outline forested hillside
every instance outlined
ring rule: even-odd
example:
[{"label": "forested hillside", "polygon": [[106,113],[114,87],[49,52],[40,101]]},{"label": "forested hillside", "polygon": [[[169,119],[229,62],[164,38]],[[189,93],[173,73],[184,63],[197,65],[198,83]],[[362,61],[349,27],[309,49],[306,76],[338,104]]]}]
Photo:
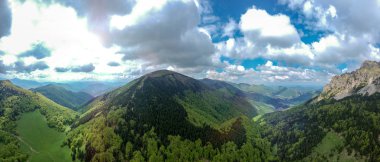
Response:
[{"label": "forested hillside", "polygon": [[73,111],[65,107],[59,105],[48,99],[40,94],[27,90],[18,87],[14,85],[9,81],[0,81],[0,151],[0,161],[24,161],[28,158],[28,154],[20,150],[20,140],[16,131],[17,126],[16,122],[20,117],[23,113],[27,112],[38,111],[46,118],[46,123],[49,127],[54,128],[59,131],[66,131],[70,129],[69,127],[72,122],[77,118],[77,114]]},{"label": "forested hillside", "polygon": [[[378,138],[380,131],[380,94],[376,94],[371,96],[352,96],[339,101],[331,100],[326,100],[316,103],[310,103],[302,105],[284,112],[277,112],[265,115],[256,122],[263,128],[262,133],[264,137],[272,142],[272,146],[277,148],[277,153],[280,159],[284,161],[310,160],[323,161],[333,161],[340,158],[350,158],[356,160],[380,161],[380,147]],[[328,149],[323,152],[317,151],[321,145],[329,145]],[[332,136],[337,140],[326,140]],[[343,142],[339,143],[340,139]]]},{"label": "forested hillside", "polygon": [[93,98],[91,95],[84,92],[73,92],[57,85],[51,84],[44,86],[33,89],[31,89],[32,91],[41,93],[42,94],[53,101],[61,105],[75,110],[89,101]]},{"label": "forested hillside", "polygon": [[[378,139],[380,132],[380,93],[369,95],[354,94],[339,100],[330,97],[319,101],[314,98],[305,103],[286,110],[261,115],[257,115],[265,110],[265,103],[279,104],[289,99],[272,98],[258,93],[249,93],[226,82],[208,79],[198,80],[172,71],[162,70],[147,74],[117,89],[96,98],[82,107],[80,117],[76,112],[57,104],[38,93],[20,88],[7,81],[0,81],[0,146],[0,160],[20,161],[42,159],[52,159],[43,155],[54,154],[76,161],[102,161],[106,162],[119,161],[243,161],[380,161],[380,143]],[[30,136],[34,129],[40,129],[38,133],[55,134],[56,138],[45,138],[53,143],[49,148],[38,136]],[[30,145],[30,149],[25,149],[27,145],[19,139],[38,140]],[[53,133],[51,127],[67,134]],[[39,148],[42,153],[36,153],[33,147]],[[33,124],[28,124],[32,118],[36,118]],[[310,97],[300,95],[304,99]],[[39,111],[44,117],[39,117]]]},{"label": "forested hillside", "polygon": [[247,161],[261,161],[272,157],[269,142],[261,139],[258,133],[252,125],[250,118],[256,115],[256,110],[244,99],[227,89],[220,89],[210,86],[192,78],[170,71],[156,71],[133,81],[125,86],[99,97],[87,106],[87,111],[76,124],[74,129],[70,132],[66,143],[72,150],[74,159],[85,161],[120,161],[124,160],[139,161],[143,159],[148,161],[197,161],[201,160],[222,161],[235,161],[243,159]]}]

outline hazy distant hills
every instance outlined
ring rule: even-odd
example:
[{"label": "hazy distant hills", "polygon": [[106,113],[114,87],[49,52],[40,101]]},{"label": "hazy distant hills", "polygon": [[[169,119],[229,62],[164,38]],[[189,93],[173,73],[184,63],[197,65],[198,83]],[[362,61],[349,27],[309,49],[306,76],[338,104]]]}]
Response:
[{"label": "hazy distant hills", "polygon": [[260,114],[271,112],[288,108],[292,106],[300,104],[309,100],[319,95],[320,91],[318,88],[295,86],[291,87],[277,86],[253,85],[248,84],[244,83],[237,84],[233,83],[228,83],[241,90],[246,94],[247,98],[258,110]]},{"label": "hazy distant hills", "polygon": [[31,89],[33,91],[38,92],[42,94],[48,98],[61,105],[75,110],[92,99],[94,97],[89,94],[84,92],[75,92],[68,90],[63,87],[57,85],[51,84],[48,85]]},{"label": "hazy distant hills", "polygon": [[19,79],[15,78],[10,80],[12,83],[23,88],[27,89],[36,88],[44,86],[51,84],[54,84],[74,92],[84,92],[89,94],[93,96],[97,96],[105,93],[121,86],[126,83],[122,82],[111,82],[91,81],[83,81],[65,82],[61,83],[51,82],[38,82],[36,81]]}]

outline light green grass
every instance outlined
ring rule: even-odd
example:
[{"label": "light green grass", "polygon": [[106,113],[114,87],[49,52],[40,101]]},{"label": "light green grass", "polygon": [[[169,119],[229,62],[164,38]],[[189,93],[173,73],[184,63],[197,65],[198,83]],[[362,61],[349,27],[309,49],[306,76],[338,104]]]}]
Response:
[{"label": "light green grass", "polygon": [[[318,145],[313,149],[313,153],[304,159],[304,161],[319,161],[323,158],[323,161],[332,162],[351,162],[364,161],[363,159],[359,159],[352,154],[350,156],[347,152],[343,147],[344,143],[344,139],[338,134],[335,132],[331,131],[326,134],[326,135]],[[338,149],[341,147],[342,149]]]},{"label": "light green grass", "polygon": [[21,149],[30,155],[29,162],[67,162],[72,161],[70,156],[70,152],[69,148],[61,146],[65,137],[64,133],[56,131],[56,130],[48,127],[45,117],[40,114],[39,111],[33,111],[35,112],[26,113],[22,115],[20,120],[17,121],[17,132],[19,136],[19,140],[21,141]]},{"label": "light green grass", "polygon": [[262,115],[267,113],[274,112],[274,110],[273,106],[260,102],[259,102],[252,100],[248,100],[251,105],[256,108],[256,109],[258,113],[258,115]]}]

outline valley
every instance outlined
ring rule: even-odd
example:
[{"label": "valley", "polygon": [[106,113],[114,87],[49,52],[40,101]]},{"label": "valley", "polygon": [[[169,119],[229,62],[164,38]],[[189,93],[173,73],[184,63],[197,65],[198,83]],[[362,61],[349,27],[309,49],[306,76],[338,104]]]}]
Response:
[{"label": "valley", "polygon": [[[326,161],[379,161],[380,150],[378,138],[380,130],[380,93],[363,93],[361,89],[367,84],[375,90],[379,86],[376,80],[380,74],[370,69],[380,68],[380,63],[372,62],[363,64],[357,71],[372,72],[364,75],[370,80],[361,79],[352,89],[346,97],[336,100],[333,95],[324,95],[328,93],[340,94],[339,89],[335,89],[336,84],[325,87],[320,96],[318,90],[295,87],[268,87],[261,85],[235,84],[217,80],[205,79],[198,80],[179,73],[167,70],[155,71],[142,76],[114,90],[93,98],[76,96],[76,93],[54,84],[28,90],[16,86],[9,81],[1,81],[0,132],[0,156],[1,160],[37,161],[167,161]],[[64,107],[64,103],[77,103],[74,110]],[[347,75],[357,75],[355,71]]]}]

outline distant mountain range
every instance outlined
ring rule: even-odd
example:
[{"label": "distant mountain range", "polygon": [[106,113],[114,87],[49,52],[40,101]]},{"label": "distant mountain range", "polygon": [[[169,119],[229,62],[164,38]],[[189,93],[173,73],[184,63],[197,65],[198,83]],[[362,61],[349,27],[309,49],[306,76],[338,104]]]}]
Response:
[{"label": "distant mountain range", "polygon": [[75,110],[89,101],[94,97],[89,94],[84,92],[75,92],[68,90],[63,87],[54,84],[50,84],[48,85],[30,89],[35,92],[38,92],[42,94],[53,101],[61,105]]},{"label": "distant mountain range", "polygon": [[244,92],[251,103],[256,106],[260,114],[264,114],[269,112],[273,112],[273,111],[286,109],[293,106],[303,103],[319,95],[320,91],[318,88],[306,87],[300,87],[293,86],[295,87],[272,86],[273,87],[262,85],[253,85],[242,83],[238,84],[232,83],[228,83],[238,88]]},{"label": "distant mountain range", "polygon": [[[272,87],[260,85],[237,84],[208,79],[198,80],[176,72],[165,70],[156,71],[145,75],[115,89],[91,99],[88,94],[73,92],[60,84],[51,84],[29,90],[16,86],[9,81],[0,81],[0,147],[0,159],[22,161],[39,158],[43,161],[49,161],[50,147],[59,149],[52,153],[57,156],[76,161],[274,161],[380,161],[380,153],[380,92],[378,94],[379,62],[365,62],[360,69],[334,78],[323,88],[323,92],[319,94],[318,89],[310,89],[299,87]],[[59,133],[62,143],[50,143],[43,147],[38,143],[21,139],[35,139],[37,129],[46,132],[46,137]],[[76,112],[57,103],[81,108]],[[28,128],[28,122],[33,122],[33,128]],[[47,124],[50,128],[38,127]],[[36,153],[35,147],[42,152]],[[38,125],[32,119],[38,120]],[[73,85],[72,89],[79,87]]]},{"label": "distant mountain range", "polygon": [[67,90],[75,92],[84,92],[89,94],[93,96],[98,96],[112,90],[125,84],[124,82],[111,82],[91,81],[81,81],[65,82],[61,83],[51,82],[38,82],[36,81],[19,79],[15,78],[10,80],[12,83],[23,88],[27,89],[36,88],[48,85],[52,85],[53,84],[64,88]]}]

